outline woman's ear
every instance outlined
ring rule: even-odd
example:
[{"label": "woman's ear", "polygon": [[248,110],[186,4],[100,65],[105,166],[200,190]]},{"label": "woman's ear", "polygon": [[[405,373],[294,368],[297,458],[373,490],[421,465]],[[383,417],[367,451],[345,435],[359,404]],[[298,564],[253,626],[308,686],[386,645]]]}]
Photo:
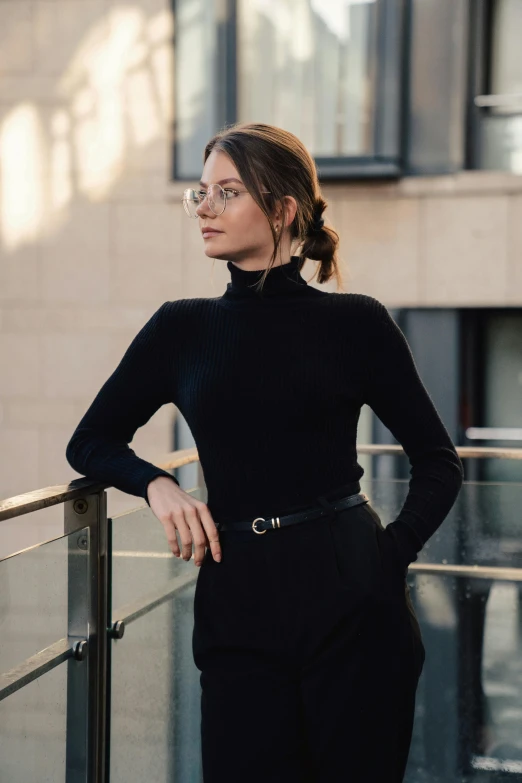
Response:
[{"label": "woman's ear", "polygon": [[285,227],[288,228],[293,222],[295,218],[297,210],[297,203],[295,198],[291,196],[285,196],[282,201],[277,203],[274,212],[274,221],[281,221],[283,209],[282,208],[282,204],[283,202],[286,212]]}]

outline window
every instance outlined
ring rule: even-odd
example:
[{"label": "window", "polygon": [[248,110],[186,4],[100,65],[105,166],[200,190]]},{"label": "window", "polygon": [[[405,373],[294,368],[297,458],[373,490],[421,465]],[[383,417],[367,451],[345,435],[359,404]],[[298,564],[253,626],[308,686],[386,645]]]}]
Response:
[{"label": "window", "polygon": [[399,176],[401,154],[402,58],[404,31],[404,3],[395,0],[202,0],[175,0],[175,69],[176,103],[174,173],[175,179],[196,179],[200,176],[204,144],[220,127],[238,121],[265,122],[283,127],[300,137],[315,157],[321,178],[380,176]]},{"label": "window", "polygon": [[473,6],[471,47],[472,57],[470,121],[470,139],[471,145],[469,162],[471,168],[505,170],[520,174],[522,170],[522,58],[520,52],[520,41],[522,26],[522,2],[518,0],[481,0]]},{"label": "window", "polygon": [[217,80],[215,70],[217,58],[217,25],[215,4],[206,0],[177,0],[175,6],[175,75],[174,79],[175,93],[175,125],[176,147],[175,153],[177,178],[192,178],[197,172],[197,180],[200,176],[204,146],[215,131],[216,123],[215,98]]}]

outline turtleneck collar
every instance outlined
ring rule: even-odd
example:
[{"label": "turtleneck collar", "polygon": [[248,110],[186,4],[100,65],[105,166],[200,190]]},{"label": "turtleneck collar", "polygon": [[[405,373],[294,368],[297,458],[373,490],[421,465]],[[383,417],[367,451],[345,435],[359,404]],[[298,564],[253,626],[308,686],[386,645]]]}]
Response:
[{"label": "turtleneck collar", "polygon": [[309,285],[300,273],[301,256],[291,256],[290,262],[282,264],[275,264],[268,273],[261,289],[256,290],[256,284],[261,280],[264,270],[244,270],[230,261],[226,263],[231,275],[231,281],[227,284],[227,288],[221,299],[221,303],[227,306],[251,306],[259,303],[267,305],[278,304],[290,304],[296,300],[300,300],[307,297],[317,298],[325,295],[325,293]]},{"label": "turtleneck collar", "polygon": [[231,291],[235,294],[258,297],[263,295],[268,296],[275,296],[282,292],[293,292],[300,286],[307,286],[306,280],[299,273],[300,256],[292,256],[289,262],[282,264],[275,264],[268,273],[261,290],[258,292],[255,287],[262,277],[264,270],[244,270],[229,260],[226,265],[231,274],[231,281],[227,286],[227,291]]}]

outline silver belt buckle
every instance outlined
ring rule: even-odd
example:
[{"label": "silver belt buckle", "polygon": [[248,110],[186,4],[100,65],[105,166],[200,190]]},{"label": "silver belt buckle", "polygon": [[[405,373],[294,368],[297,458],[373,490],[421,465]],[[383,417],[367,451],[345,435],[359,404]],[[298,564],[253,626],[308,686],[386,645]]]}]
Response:
[{"label": "silver belt buckle", "polygon": [[[252,527],[253,531],[258,534],[263,534],[267,532],[266,528],[264,531],[257,530],[256,526],[256,522],[261,521],[267,521],[263,518],[259,517],[253,520]],[[273,529],[280,528],[280,518],[279,517],[271,519]]]}]

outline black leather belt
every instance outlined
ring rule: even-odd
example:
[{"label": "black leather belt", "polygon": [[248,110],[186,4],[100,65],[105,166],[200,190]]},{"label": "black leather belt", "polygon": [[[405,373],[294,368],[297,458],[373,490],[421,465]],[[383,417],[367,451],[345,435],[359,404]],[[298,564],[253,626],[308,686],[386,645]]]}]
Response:
[{"label": "black leather belt", "polygon": [[317,519],[335,514],[351,507],[369,502],[369,498],[365,493],[362,492],[334,500],[328,500],[322,496],[317,497],[320,504],[300,512],[267,519],[261,517],[232,523],[215,523],[219,532],[252,531],[257,534],[263,534],[270,530]]}]

